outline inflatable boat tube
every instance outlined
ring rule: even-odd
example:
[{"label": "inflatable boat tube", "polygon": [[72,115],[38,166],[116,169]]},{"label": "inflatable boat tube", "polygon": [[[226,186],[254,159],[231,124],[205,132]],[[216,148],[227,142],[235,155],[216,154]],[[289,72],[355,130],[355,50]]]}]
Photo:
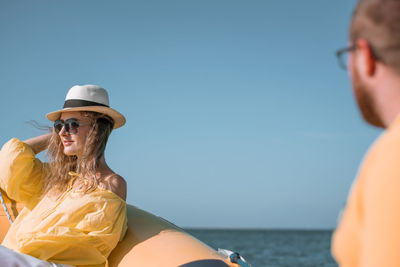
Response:
[{"label": "inflatable boat tube", "polygon": [[[124,238],[113,251],[108,258],[110,267],[129,267],[133,266],[150,267],[175,267],[179,266],[184,267],[233,267],[248,266],[241,257],[234,253],[226,253],[226,250],[217,251],[190,235],[180,228],[162,218],[128,204],[127,206],[128,224],[128,229]],[[0,208],[0,241],[2,241],[10,226],[9,215],[13,221],[17,216],[19,211],[23,208],[22,204],[9,199],[2,190],[1,192],[9,214],[7,214],[3,208]]]}]

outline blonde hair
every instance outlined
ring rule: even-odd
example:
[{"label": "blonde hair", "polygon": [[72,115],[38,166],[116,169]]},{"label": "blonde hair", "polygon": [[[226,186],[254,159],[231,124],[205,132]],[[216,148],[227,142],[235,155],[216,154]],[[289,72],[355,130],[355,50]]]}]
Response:
[{"label": "blonde hair", "polygon": [[[65,155],[63,151],[64,147],[58,134],[54,132],[50,138],[47,150],[47,155],[49,159],[49,170],[44,179],[43,193],[51,192],[55,194],[59,194],[65,191],[71,181],[75,178],[75,183],[79,189],[88,192],[95,190],[99,184],[96,178],[96,169],[102,156],[103,156],[109,136],[113,128],[113,120],[107,115],[95,112],[89,112],[85,111],[80,113],[85,117],[89,118],[91,127],[86,138],[84,151],[82,157],[71,156]],[[71,172],[77,173],[76,177],[71,176]]]}]

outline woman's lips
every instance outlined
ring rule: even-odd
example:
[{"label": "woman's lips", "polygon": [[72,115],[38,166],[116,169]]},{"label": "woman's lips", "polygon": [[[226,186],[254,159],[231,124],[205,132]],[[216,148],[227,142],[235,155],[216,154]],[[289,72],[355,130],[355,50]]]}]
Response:
[{"label": "woman's lips", "polygon": [[73,142],[74,141],[63,141],[64,146],[70,146]]}]

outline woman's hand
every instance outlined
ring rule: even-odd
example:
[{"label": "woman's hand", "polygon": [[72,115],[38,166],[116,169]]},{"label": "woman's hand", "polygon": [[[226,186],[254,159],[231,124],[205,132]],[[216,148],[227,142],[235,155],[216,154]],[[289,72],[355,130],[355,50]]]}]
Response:
[{"label": "woman's hand", "polygon": [[49,133],[47,134],[31,138],[24,141],[23,142],[30,146],[36,155],[37,154],[46,149],[48,145],[50,137],[51,137],[52,133]]}]

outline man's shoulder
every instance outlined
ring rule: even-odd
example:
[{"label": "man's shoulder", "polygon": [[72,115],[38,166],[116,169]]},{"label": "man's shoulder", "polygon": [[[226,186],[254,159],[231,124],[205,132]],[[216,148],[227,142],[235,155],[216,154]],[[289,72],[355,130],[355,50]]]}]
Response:
[{"label": "man's shoulder", "polygon": [[392,129],[383,133],[374,143],[368,153],[363,163],[360,175],[365,179],[366,185],[376,190],[381,186],[387,187],[388,186],[398,186],[400,191],[400,128]]},{"label": "man's shoulder", "polygon": [[381,157],[390,157],[398,155],[400,155],[400,127],[394,127],[387,130],[380,135],[375,142],[372,147],[370,151],[371,155],[373,153],[377,154]]}]

